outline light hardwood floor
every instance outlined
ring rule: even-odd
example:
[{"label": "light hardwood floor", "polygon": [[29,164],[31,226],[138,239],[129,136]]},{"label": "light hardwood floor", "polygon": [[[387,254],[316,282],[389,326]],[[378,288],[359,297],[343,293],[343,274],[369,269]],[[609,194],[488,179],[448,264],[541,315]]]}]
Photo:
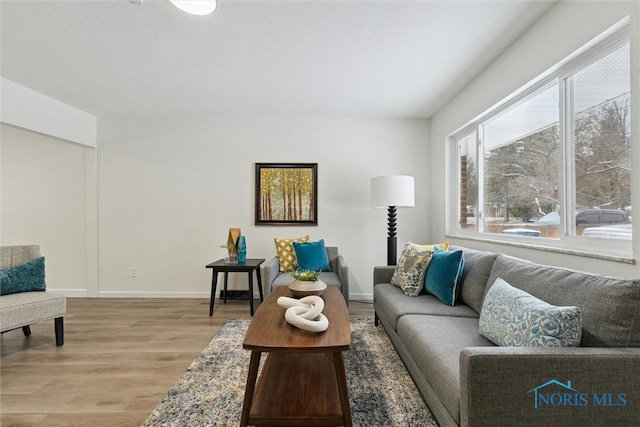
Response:
[{"label": "light hardwood floor", "polygon": [[[1,338],[0,411],[0,426],[139,426],[229,318],[249,318],[248,301],[231,300],[225,304],[216,300],[214,316],[208,317],[209,299],[101,299],[67,298],[67,314],[65,318],[65,345],[56,348],[53,320],[31,325],[32,335],[26,339],[20,329],[4,333]],[[351,317],[373,318],[372,303],[350,302]]]}]

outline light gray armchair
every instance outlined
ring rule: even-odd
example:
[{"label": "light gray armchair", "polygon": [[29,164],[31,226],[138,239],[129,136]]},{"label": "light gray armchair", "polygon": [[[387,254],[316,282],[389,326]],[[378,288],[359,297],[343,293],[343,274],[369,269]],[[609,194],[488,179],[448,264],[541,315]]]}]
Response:
[{"label": "light gray armchair", "polygon": [[[341,291],[347,304],[349,303],[349,276],[348,267],[342,255],[339,256],[338,247],[327,246],[326,249],[331,269],[331,272],[322,272],[319,278],[329,286],[337,286]],[[280,286],[287,286],[295,280],[289,272],[280,272],[278,257],[276,256],[261,265],[261,273],[265,296],[269,294],[273,288]]]},{"label": "light gray armchair", "polygon": [[[42,321],[54,319],[54,325],[56,345],[61,347],[64,343],[64,327],[63,320],[66,313],[66,296],[45,290],[35,291],[24,290],[0,296],[0,332],[4,333],[14,329],[22,328],[23,333],[27,337],[31,335],[30,325]],[[40,257],[40,247],[36,245],[22,245],[18,246],[0,246],[0,270],[8,270],[23,265]],[[2,276],[1,287],[9,286],[11,279],[7,276]],[[12,280],[22,282],[21,277],[30,275],[23,273],[12,273],[18,278]],[[25,268],[33,268],[29,266]]]}]

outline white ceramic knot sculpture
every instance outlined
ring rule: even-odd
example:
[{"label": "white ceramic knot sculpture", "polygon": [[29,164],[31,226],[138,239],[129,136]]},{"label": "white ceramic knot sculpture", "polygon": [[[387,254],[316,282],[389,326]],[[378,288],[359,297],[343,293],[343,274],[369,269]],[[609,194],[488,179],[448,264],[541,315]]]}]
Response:
[{"label": "white ceramic knot sculpture", "polygon": [[298,299],[286,297],[279,297],[277,301],[278,305],[286,309],[285,316],[285,320],[290,324],[301,329],[312,332],[321,332],[327,330],[329,323],[327,317],[321,313],[324,308],[324,300],[318,296],[309,296]]}]

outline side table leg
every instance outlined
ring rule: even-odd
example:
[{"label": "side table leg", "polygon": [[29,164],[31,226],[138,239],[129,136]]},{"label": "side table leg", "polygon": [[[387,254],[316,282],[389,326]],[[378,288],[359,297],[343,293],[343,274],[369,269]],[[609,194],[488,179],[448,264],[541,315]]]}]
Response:
[{"label": "side table leg", "polygon": [[228,288],[228,272],[225,271],[224,274],[224,294],[223,301],[226,305],[227,300]]},{"label": "side table leg", "polygon": [[252,351],[251,354],[250,362],[245,391],[240,424],[241,427],[246,427],[249,421],[250,413],[255,387],[260,360],[261,356],[261,352],[257,351]]},{"label": "side table leg", "polygon": [[214,308],[214,304],[215,296],[217,285],[218,272],[217,272],[214,267],[212,275],[211,294],[210,299],[209,316],[212,316]]},{"label": "side table leg", "polygon": [[260,268],[258,265],[258,267],[256,270],[256,275],[259,292],[261,302],[264,301],[263,293],[261,275]]},{"label": "side table leg", "polygon": [[249,278],[249,293],[250,313],[252,317],[254,313],[253,293],[253,272],[250,271],[248,274]]},{"label": "side table leg", "polygon": [[347,382],[343,356],[343,352],[334,352],[333,355],[336,374],[342,409],[344,424],[345,427],[352,427],[352,419],[348,394]]}]

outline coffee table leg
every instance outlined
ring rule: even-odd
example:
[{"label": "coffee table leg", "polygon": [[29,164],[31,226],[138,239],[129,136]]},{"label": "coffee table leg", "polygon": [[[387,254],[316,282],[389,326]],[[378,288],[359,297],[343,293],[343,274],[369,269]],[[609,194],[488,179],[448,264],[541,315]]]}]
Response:
[{"label": "coffee table leg", "polygon": [[341,403],[344,422],[344,427],[352,427],[352,419],[348,394],[347,382],[343,356],[343,352],[334,352],[333,354],[337,380]]},{"label": "coffee table leg", "polygon": [[250,413],[255,387],[260,360],[261,356],[261,352],[257,351],[252,351],[251,354],[249,369],[247,379],[241,417],[241,427],[246,427],[249,421]]}]

